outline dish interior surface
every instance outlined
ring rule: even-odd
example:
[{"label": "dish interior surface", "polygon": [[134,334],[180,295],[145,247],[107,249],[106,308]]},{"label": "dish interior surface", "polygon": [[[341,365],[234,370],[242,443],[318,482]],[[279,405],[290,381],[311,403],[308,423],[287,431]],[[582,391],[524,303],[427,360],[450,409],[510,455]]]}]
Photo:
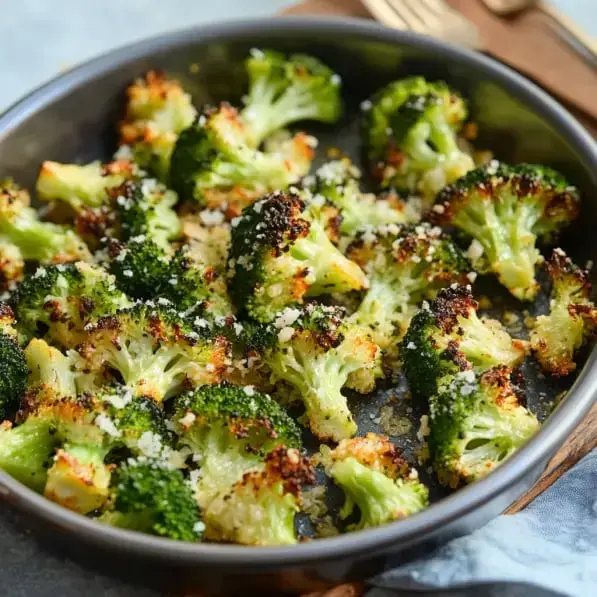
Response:
[{"label": "dish interior surface", "polygon": [[[360,163],[359,104],[375,90],[394,79],[413,74],[445,80],[470,100],[471,119],[478,124],[480,133],[475,146],[491,149],[497,159],[514,163],[522,161],[544,163],[562,171],[580,189],[583,197],[582,214],[575,226],[562,237],[560,243],[580,265],[595,255],[597,239],[593,232],[597,218],[597,202],[593,201],[597,182],[589,174],[596,156],[581,155],[581,142],[575,144],[557,129],[551,110],[539,101],[534,105],[512,82],[510,89],[483,65],[467,54],[454,50],[444,53],[441,47],[415,36],[403,36],[403,43],[396,43],[400,36],[370,25],[353,29],[348,25],[291,27],[292,19],[279,27],[271,20],[247,29],[209,30],[184,32],[123,50],[121,57],[106,57],[75,71],[38,93],[0,119],[0,176],[9,174],[26,187],[33,188],[40,164],[44,159],[68,162],[82,162],[109,157],[116,146],[115,126],[122,113],[125,87],[136,77],[151,69],[164,69],[193,95],[195,106],[226,100],[237,104],[246,86],[243,61],[251,47],[267,47],[285,52],[304,51],[323,59],[342,76],[346,112],[341,122],[334,127],[306,124],[305,129],[319,138],[318,158],[324,160],[327,148],[339,148]],[[398,430],[388,434],[420,472],[422,480],[430,486],[432,503],[451,493],[441,488],[425,464],[419,467],[415,457],[422,445],[418,433],[423,408],[408,396],[404,379],[388,384],[369,396],[351,395],[350,404],[362,435],[369,431],[389,432],[379,417],[391,407]],[[555,398],[572,384],[571,379],[556,383],[538,374],[537,366],[530,362],[524,364],[529,407],[544,421]],[[545,294],[537,302],[537,311],[508,299],[495,283],[482,280],[475,283],[475,294],[501,298],[493,301],[492,316],[502,317],[506,312],[515,313],[516,324],[508,330],[514,335],[524,334],[525,307],[533,316],[547,308]],[[338,512],[340,494],[331,487],[328,496],[330,511]],[[305,517],[298,523],[307,534],[313,531]],[[311,453],[318,448],[316,440],[306,438]],[[578,410],[587,409],[590,401],[585,397]],[[543,436],[542,432],[533,442],[536,446]]]}]

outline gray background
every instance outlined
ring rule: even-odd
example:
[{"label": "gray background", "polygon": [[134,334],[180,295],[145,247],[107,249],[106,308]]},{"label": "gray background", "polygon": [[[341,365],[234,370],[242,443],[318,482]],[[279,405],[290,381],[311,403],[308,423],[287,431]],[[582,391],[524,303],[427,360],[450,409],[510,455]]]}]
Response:
[{"label": "gray background", "polygon": [[[224,19],[266,16],[294,2],[286,0],[102,0],[0,0],[2,15],[0,19],[0,71],[2,78],[0,89],[0,111],[36,86],[55,76],[62,70],[118,46],[149,36],[175,29]],[[113,597],[148,597],[154,595],[151,591],[139,590],[94,572],[92,567],[84,568],[39,545],[28,527],[28,521],[0,505],[0,594],[4,597],[77,597],[81,595]],[[554,2],[597,37],[597,21],[596,0],[558,0]]]}]

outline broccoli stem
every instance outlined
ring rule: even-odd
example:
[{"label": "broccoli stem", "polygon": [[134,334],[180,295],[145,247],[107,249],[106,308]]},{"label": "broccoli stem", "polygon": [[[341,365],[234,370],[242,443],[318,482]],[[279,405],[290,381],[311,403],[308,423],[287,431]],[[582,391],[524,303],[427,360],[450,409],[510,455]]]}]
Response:
[{"label": "broccoli stem", "polygon": [[74,253],[75,249],[82,244],[74,233],[55,224],[37,221],[35,214],[31,208],[23,208],[12,222],[6,220],[0,221],[0,240],[11,243],[19,247],[24,259],[45,262],[51,261],[58,253]]},{"label": "broccoli stem", "polygon": [[245,445],[241,440],[231,438],[229,432],[222,428],[213,428],[206,432],[189,433],[187,437],[188,442],[192,449],[202,456],[201,465],[201,476],[196,488],[196,494],[198,502],[202,508],[207,507],[218,494],[227,490],[249,470],[259,465],[260,457],[244,449]]},{"label": "broccoli stem", "polygon": [[389,267],[388,276],[372,278],[370,286],[358,308],[352,317],[352,321],[357,325],[366,329],[378,346],[383,349],[389,348],[389,344],[396,341],[395,328],[400,327],[401,333],[406,331],[413,309],[409,304],[410,293],[401,286],[401,279],[391,276]]},{"label": "broccoli stem", "polygon": [[[537,284],[535,280],[535,264],[540,260],[540,253],[535,247],[536,236],[532,229],[541,215],[534,204],[530,206],[513,195],[504,191],[498,199],[487,198],[481,201],[470,201],[468,206],[457,213],[453,222],[478,241],[482,246],[490,264],[489,270],[496,274],[501,283],[511,290],[514,296],[522,300],[531,300],[537,292]],[[488,269],[478,263],[472,264],[479,269]]]},{"label": "broccoli stem", "polygon": [[349,409],[346,397],[340,393],[351,372],[360,369],[349,362],[344,362],[340,356],[331,351],[319,356],[305,355],[296,350],[284,355],[281,361],[272,358],[270,365],[275,374],[288,381],[298,390],[305,407],[310,426],[314,434],[321,439],[329,438],[337,441],[354,436],[357,430],[357,426]]},{"label": "broccoli stem", "polygon": [[352,513],[355,504],[359,509],[361,514],[360,521],[352,527],[360,529],[376,526],[406,517],[422,509],[425,504],[425,496],[417,482],[409,483],[401,479],[393,480],[382,473],[365,466],[357,461],[353,456],[334,463],[331,469],[330,473],[335,482],[341,486],[346,495],[346,500],[340,512],[341,518],[346,518]]},{"label": "broccoli stem", "polygon": [[25,485],[38,492],[43,490],[47,478],[46,468],[56,443],[50,424],[46,421],[30,419],[15,428],[0,427],[0,468]]},{"label": "broccoli stem", "polygon": [[464,333],[460,336],[459,349],[474,365],[489,368],[499,365],[515,366],[521,361],[524,354],[524,342],[514,342],[496,320],[488,320],[484,321],[475,315],[466,318],[459,318],[459,324]]},{"label": "broccoli stem", "polygon": [[71,360],[57,349],[48,345],[44,340],[33,338],[24,350],[25,356],[30,373],[28,382],[30,387],[51,388],[56,398],[76,396],[77,392],[75,380],[75,375],[71,369]]},{"label": "broccoli stem", "polygon": [[55,462],[48,471],[47,481],[44,490],[44,495],[49,499],[65,507],[82,514],[87,514],[100,508],[108,499],[111,474],[110,467],[104,464],[104,459],[109,449],[102,445],[91,445],[65,444],[64,448],[59,450]]},{"label": "broccoli stem", "polygon": [[139,395],[146,395],[160,401],[168,397],[179,388],[183,381],[188,367],[188,362],[179,363],[180,351],[177,347],[167,348],[162,346],[155,350],[153,346],[153,339],[138,339],[142,349],[131,352],[126,344],[115,346],[109,345],[106,360],[108,364],[119,371],[126,385]]},{"label": "broccoli stem", "polygon": [[282,483],[279,482],[272,486],[266,484],[256,490],[250,486],[245,488],[236,486],[231,493],[219,495],[204,512],[204,518],[206,525],[205,538],[238,543],[245,545],[291,545],[297,543],[294,527],[294,518],[298,509],[296,497],[289,493],[285,493]]},{"label": "broccoli stem", "polygon": [[316,296],[334,291],[339,292],[346,292],[367,287],[367,279],[365,274],[359,266],[342,255],[329,239],[321,226],[315,222],[311,222],[310,231],[308,236],[297,240],[292,246],[290,253],[292,257],[300,261],[308,261],[312,270],[311,276],[314,281],[307,292],[307,296]]}]

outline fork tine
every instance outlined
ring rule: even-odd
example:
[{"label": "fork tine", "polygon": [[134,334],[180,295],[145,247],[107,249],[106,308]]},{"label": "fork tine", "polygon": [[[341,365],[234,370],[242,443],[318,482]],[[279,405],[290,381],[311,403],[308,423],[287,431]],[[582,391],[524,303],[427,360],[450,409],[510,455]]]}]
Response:
[{"label": "fork tine", "polygon": [[420,4],[425,5],[428,9],[432,11],[439,17],[444,16],[452,12],[452,7],[446,4],[444,0],[419,0]]},{"label": "fork tine", "polygon": [[436,28],[437,25],[442,23],[435,10],[431,9],[426,5],[425,0],[402,0],[402,3],[415,14],[426,27],[427,30]]},{"label": "fork tine", "polygon": [[375,18],[388,26],[402,30],[411,30],[475,49],[483,49],[483,44],[477,27],[463,15],[454,9],[443,0],[361,0]]},{"label": "fork tine", "polygon": [[420,33],[428,33],[429,28],[426,24],[412,8],[410,5],[403,0],[386,0],[387,3],[401,19],[405,21],[409,28]]},{"label": "fork tine", "polygon": [[387,4],[386,0],[366,0],[365,3],[367,7],[376,19],[387,25],[400,30],[409,30],[410,26],[401,18],[391,6]]}]

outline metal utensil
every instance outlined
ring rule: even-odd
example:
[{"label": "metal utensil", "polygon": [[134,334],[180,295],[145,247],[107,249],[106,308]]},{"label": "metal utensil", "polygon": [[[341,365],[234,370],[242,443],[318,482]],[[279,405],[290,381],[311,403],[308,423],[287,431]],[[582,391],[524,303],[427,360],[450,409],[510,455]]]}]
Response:
[{"label": "metal utensil", "polygon": [[477,27],[465,17],[442,0],[363,0],[364,4],[375,18],[384,24],[393,28],[403,30],[410,30],[473,49],[483,49],[481,37]]}]

